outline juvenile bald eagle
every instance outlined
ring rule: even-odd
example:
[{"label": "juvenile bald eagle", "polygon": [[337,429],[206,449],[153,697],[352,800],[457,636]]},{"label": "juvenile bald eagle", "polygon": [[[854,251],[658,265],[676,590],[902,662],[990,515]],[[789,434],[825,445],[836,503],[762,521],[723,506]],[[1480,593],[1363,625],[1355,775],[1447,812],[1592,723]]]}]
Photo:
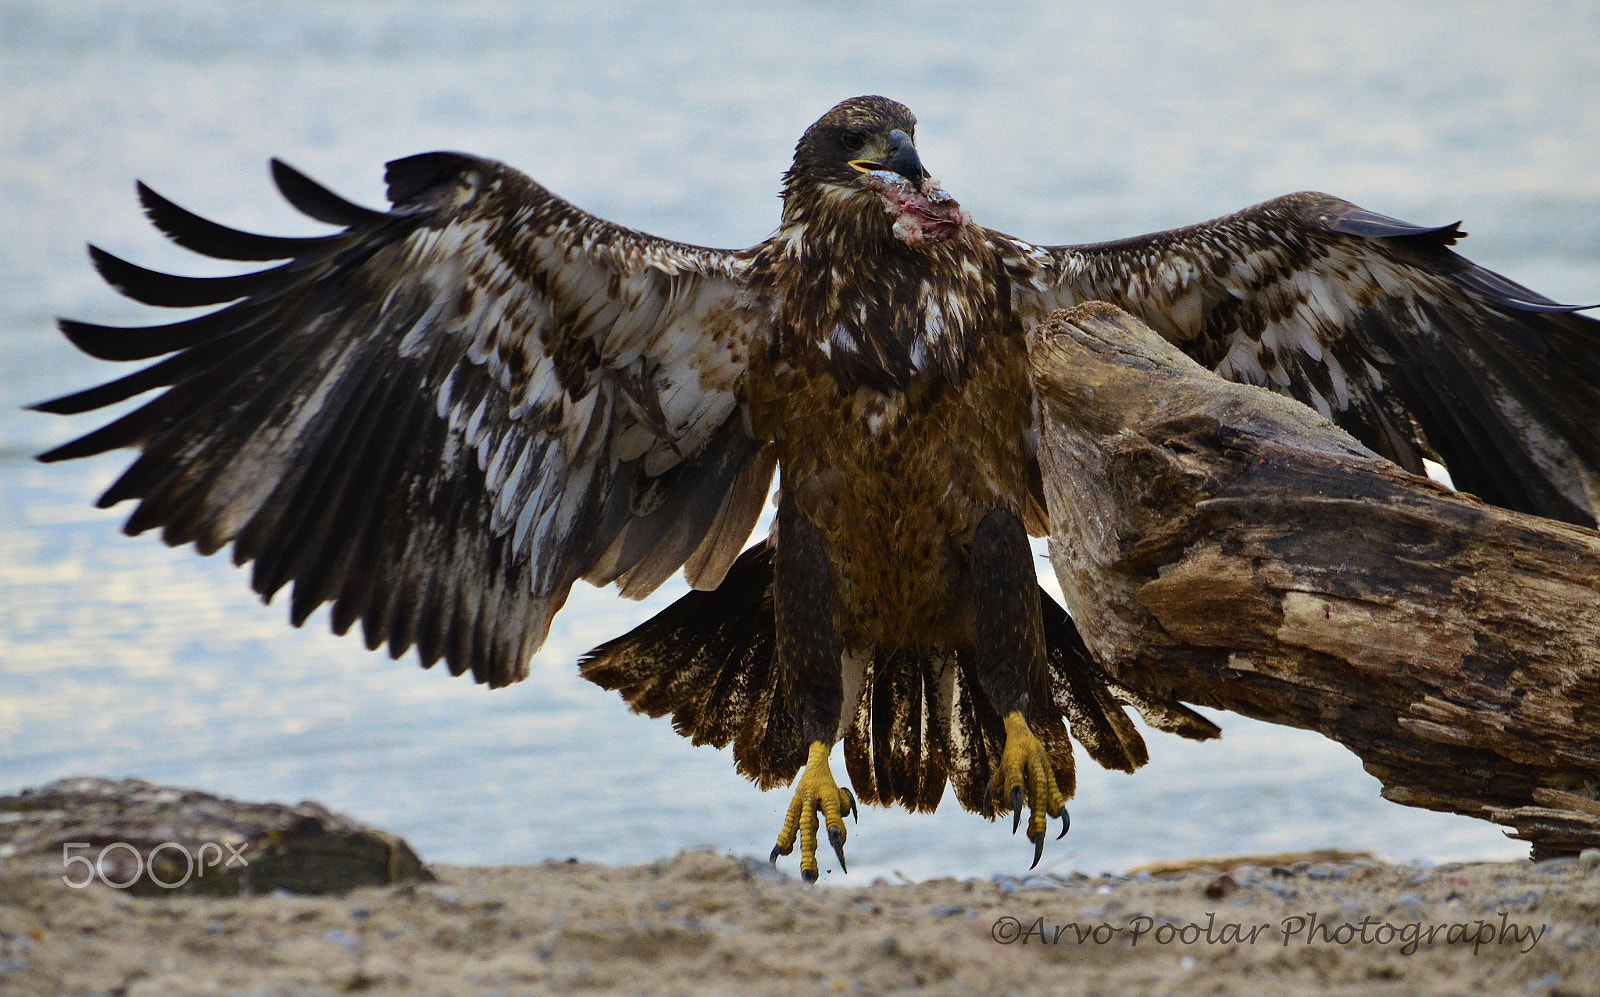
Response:
[{"label": "juvenile bald eagle", "polygon": [[[1118,687],[1093,664],[1065,612],[1038,589],[1027,536],[1045,527],[1024,336],[1056,307],[1101,298],[1132,312],[1225,377],[1266,386],[1318,408],[1376,451],[1419,473],[1425,456],[1441,457],[1459,486],[1509,508],[1591,525],[1600,457],[1600,358],[1594,322],[1453,254],[1458,227],[1417,228],[1322,194],[1293,194],[1208,223],[1111,244],[1041,247],[976,225],[921,165],[910,111],[880,96],[843,101],[804,132],[785,178],[779,230],[755,248],[728,252],[665,241],[593,218],[507,166],[465,155],[432,152],[388,164],[388,212],[353,205],[277,161],[273,178],[293,206],[340,231],[314,238],[261,237],[209,222],[138,186],[151,220],[181,246],[222,260],[286,262],[239,276],[192,278],[151,272],[90,247],[98,271],[127,296],[152,306],[226,306],[183,322],[130,329],[61,322],[72,343],[103,360],[164,359],[120,379],[37,407],[75,414],[165,388],[132,413],[42,456],[51,462],[130,446],[143,451],[99,502],[138,501],[125,532],[162,528],[164,540],[254,563],[252,586],[265,598],[292,582],[292,623],[330,601],[335,632],[361,623],[368,642],[498,687],[520,679],[577,578],[642,597],[681,567],[696,590],[633,632],[589,653],[581,673],[698,742],[733,746],[737,769],[766,788],[800,777],[773,858],[800,843],[803,875],[815,879],[819,812],[840,859],[853,796],[833,780],[828,749],[843,737],[850,782],[861,801],[933,810],[948,781],[962,805],[989,815],[1028,808],[1035,856],[1075,785],[1067,724],[1101,764],[1131,770],[1147,757],[1121,703],[1191,737],[1214,734],[1208,722],[1156,692]],[[740,555],[779,468],[774,532]]]}]

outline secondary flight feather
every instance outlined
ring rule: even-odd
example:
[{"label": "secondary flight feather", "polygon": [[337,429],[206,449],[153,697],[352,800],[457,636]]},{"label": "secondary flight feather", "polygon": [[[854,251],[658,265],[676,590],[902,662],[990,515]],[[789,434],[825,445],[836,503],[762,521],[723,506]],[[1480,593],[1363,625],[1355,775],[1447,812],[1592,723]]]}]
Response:
[{"label": "secondary flight feather", "polygon": [[[843,867],[844,819],[861,800],[933,810],[949,784],[962,805],[987,815],[1028,810],[1035,857],[1073,790],[1071,734],[1103,765],[1132,771],[1148,757],[1124,704],[1164,729],[1203,738],[1216,728],[1159,690],[1122,688],[1096,665],[1064,611],[1038,589],[1026,537],[1044,525],[1024,337],[1056,307],[1097,298],[1126,308],[1224,377],[1266,386],[1319,409],[1373,449],[1413,471],[1438,457],[1460,486],[1508,507],[1592,526],[1600,455],[1600,325],[1453,253],[1460,229],[1415,227],[1321,194],[1294,194],[1209,223],[1111,244],[1042,247],[979,226],[919,161],[910,111],[880,96],[843,101],[804,133],[784,182],[779,230],[749,250],[716,250],[658,239],[590,216],[506,165],[456,153],[428,153],[388,164],[388,211],[356,206],[278,161],[272,177],[293,206],[338,230],[320,237],[275,238],[222,227],[138,186],[150,220],[183,247],[219,259],[275,264],[233,277],[162,275],[91,248],[101,275],[133,300],[161,307],[222,306],[198,318],[132,329],[62,321],[69,340],[102,360],[156,362],[122,378],[36,407],[75,414],[161,390],[106,426],[41,456],[47,462],[132,447],[141,453],[99,503],[137,502],[125,529],[253,563],[252,586],[266,598],[288,585],[294,624],[329,602],[336,632],[361,623],[366,641],[499,687],[522,677],[577,578],[642,597],[681,567],[697,592],[583,659],[582,673],[701,743],[732,745],[739,770],[767,788],[801,776],[773,858],[800,844],[802,873],[813,879],[822,824]],[[775,532],[740,554],[779,472]],[[827,754],[842,738],[853,793],[834,781]]]}]

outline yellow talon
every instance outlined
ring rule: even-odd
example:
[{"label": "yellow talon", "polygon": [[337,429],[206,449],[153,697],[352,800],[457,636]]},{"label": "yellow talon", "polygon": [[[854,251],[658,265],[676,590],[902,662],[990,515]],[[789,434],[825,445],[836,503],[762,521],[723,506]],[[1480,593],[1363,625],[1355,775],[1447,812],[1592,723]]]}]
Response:
[{"label": "yellow talon", "polygon": [[810,747],[807,764],[797,781],[794,795],[777,842],[770,855],[770,861],[776,864],[778,856],[791,854],[797,835],[800,842],[802,879],[815,883],[820,876],[817,858],[819,811],[826,823],[829,841],[839,860],[841,871],[847,872],[843,849],[846,836],[843,818],[856,812],[856,802],[849,790],[838,787],[832,776],[828,761],[829,747],[821,742],[813,742]]},{"label": "yellow talon", "polygon": [[1063,821],[1061,836],[1065,836],[1069,823],[1064,801],[1044,747],[1028,726],[1021,711],[1013,711],[1004,718],[1006,738],[1000,763],[992,778],[990,793],[998,791],[1003,805],[1007,802],[1014,816],[1013,833],[1020,827],[1021,812],[1025,802],[1030,812],[1028,838],[1035,845],[1032,869],[1041,859],[1048,817],[1060,816]]}]

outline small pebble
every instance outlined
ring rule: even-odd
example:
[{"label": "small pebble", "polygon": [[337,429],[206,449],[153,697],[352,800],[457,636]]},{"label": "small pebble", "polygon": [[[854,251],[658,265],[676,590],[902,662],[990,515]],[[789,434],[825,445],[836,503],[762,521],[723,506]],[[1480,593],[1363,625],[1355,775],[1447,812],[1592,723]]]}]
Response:
[{"label": "small pebble", "polygon": [[757,856],[739,856],[736,861],[744,875],[748,878],[757,880],[775,882],[782,882],[788,879],[788,874],[774,866],[766,860]]},{"label": "small pebble", "polygon": [[461,900],[460,891],[452,886],[434,883],[417,886],[417,892],[428,896],[444,906],[459,906]]},{"label": "small pebble", "polygon": [[1524,911],[1536,909],[1540,898],[1539,891],[1530,890],[1518,895],[1499,899],[1491,905],[1493,910],[1507,910]]},{"label": "small pebble", "polygon": [[1581,851],[1578,858],[1578,863],[1581,868],[1587,871],[1592,871],[1600,867],[1600,848],[1589,848]]},{"label": "small pebble", "polygon": [[1229,875],[1225,873],[1215,878],[1204,887],[1203,893],[1206,898],[1212,900],[1218,900],[1226,898],[1238,889],[1238,883]]},{"label": "small pebble", "polygon": [[359,946],[359,942],[357,938],[342,930],[338,929],[333,929],[328,932],[326,936],[328,940],[336,943],[342,946],[348,950],[355,951]]}]

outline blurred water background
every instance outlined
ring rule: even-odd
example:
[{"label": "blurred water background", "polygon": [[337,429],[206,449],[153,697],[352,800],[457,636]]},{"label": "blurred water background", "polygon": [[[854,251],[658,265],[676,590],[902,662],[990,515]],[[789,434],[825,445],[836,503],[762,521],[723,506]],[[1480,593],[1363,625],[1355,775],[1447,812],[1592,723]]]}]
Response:
[{"label": "blurred water background", "polygon": [[[406,836],[428,860],[500,864],[574,855],[610,863],[643,862],[694,845],[766,855],[789,793],[760,793],[734,773],[728,753],[693,746],[575,675],[578,654],[643,620],[684,590],[677,580],[642,604],[579,584],[525,683],[493,693],[327,634],[325,613],[294,631],[282,603],[263,608],[230,562],[119,534],[127,509],[99,512],[91,504],[129,458],[122,454],[45,468],[30,456],[100,423],[23,413],[19,407],[126,372],[79,355],[53,331],[53,316],[135,325],[156,317],[106,290],[82,255],[85,239],[157,269],[221,273],[162,242],[139,214],[131,183],[138,176],[180,203],[236,227],[289,234],[318,232],[270,190],[264,163],[277,154],[360,202],[381,205],[384,160],[440,147],[508,160],[591,212],[665,236],[719,247],[755,244],[776,226],[778,178],[802,129],[841,97],[877,91],[908,103],[919,116],[922,158],[982,223],[1040,242],[1088,242],[1200,221],[1294,189],[1322,189],[1419,224],[1466,220],[1468,255],[1561,300],[1600,299],[1600,14],[1594,4],[1010,4],[979,8],[913,4],[425,4],[394,2],[141,3],[0,3],[0,673],[0,792],[74,774],[132,775],[254,799],[315,799]],[[1315,736],[1215,714],[1227,735],[1202,746],[1150,731],[1151,764],[1133,776],[1102,772],[1083,756],[1071,835],[1046,849],[1045,869],[1119,870],[1152,859],[1334,846],[1400,859],[1508,858],[1526,853],[1489,824],[1386,804],[1354,755]],[[948,803],[932,818],[872,809],[851,832],[852,883],[882,874],[980,876],[1026,869],[1027,843]]]}]

